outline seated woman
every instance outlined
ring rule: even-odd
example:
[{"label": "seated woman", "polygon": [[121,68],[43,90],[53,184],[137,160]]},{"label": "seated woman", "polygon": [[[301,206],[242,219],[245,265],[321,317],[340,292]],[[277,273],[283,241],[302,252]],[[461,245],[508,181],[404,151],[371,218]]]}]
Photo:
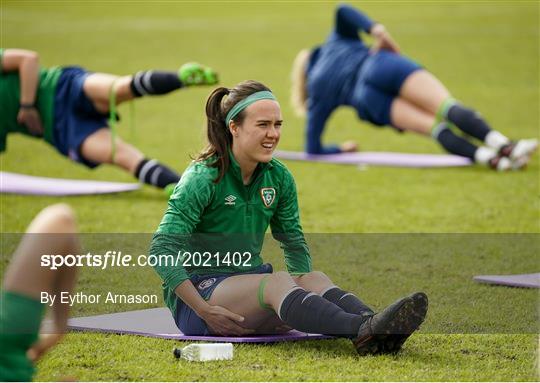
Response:
[{"label": "seated woman", "polygon": [[[292,102],[298,115],[307,115],[306,128],[306,151],[311,154],[330,154],[357,150],[357,145],[350,140],[339,146],[321,144],[321,137],[327,121],[334,110],[341,106],[352,106],[356,111],[359,118],[376,126],[391,126],[399,131],[409,131],[432,137],[451,153],[469,158],[475,162],[487,165],[496,170],[518,169],[525,166],[538,146],[537,139],[526,139],[513,142],[499,132],[491,128],[478,112],[463,105],[451,97],[450,93],[438,79],[420,65],[399,53],[399,48],[383,25],[375,22],[355,8],[341,4],[336,11],[335,27],[326,41],[313,49],[300,51],[293,65]],[[360,30],[375,37],[375,44],[370,49],[359,37]],[[479,147],[451,130],[454,125],[467,135],[484,143]]]},{"label": "seated woman", "polygon": [[[178,327],[186,335],[229,335],[264,334],[287,331],[292,328],[305,332],[326,334],[350,338],[360,354],[398,351],[403,343],[422,323],[427,311],[427,296],[423,293],[416,293],[401,299],[377,314],[351,293],[341,290],[324,273],[312,270],[311,257],[300,223],[295,183],[291,174],[283,164],[272,157],[281,135],[282,117],[279,103],[267,87],[255,81],[245,81],[230,89],[219,87],[211,94],[206,105],[208,146],[188,168],[172,194],[165,214],[152,241],[150,253],[156,257],[156,270],[163,281],[164,297]],[[274,272],[271,265],[263,263],[260,253],[268,226],[283,248],[287,270]],[[172,255],[176,262],[169,262]]]}]

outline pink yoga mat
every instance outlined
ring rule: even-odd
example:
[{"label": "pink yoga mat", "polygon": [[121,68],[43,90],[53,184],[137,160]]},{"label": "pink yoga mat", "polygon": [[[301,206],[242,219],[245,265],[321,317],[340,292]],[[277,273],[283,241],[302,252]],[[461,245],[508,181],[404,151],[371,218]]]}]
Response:
[{"label": "pink yoga mat", "polygon": [[126,183],[82,180],[60,179],[32,176],[7,172],[0,172],[0,193],[7,193],[29,195],[43,195],[54,196],[77,195],[100,194],[126,192],[136,190],[140,188],[139,183]]},{"label": "pink yoga mat", "polygon": [[345,153],[326,155],[311,155],[304,152],[297,152],[276,150],[273,155],[279,159],[287,160],[321,162],[338,164],[361,165],[391,166],[398,167],[415,167],[419,168],[434,167],[455,167],[468,166],[472,164],[469,158],[454,155],[432,154],[416,154],[404,153],[382,152],[365,152]]},{"label": "pink yoga mat", "polygon": [[75,318],[70,319],[68,323],[68,328],[72,330],[94,332],[99,332],[138,335],[168,339],[181,340],[244,343],[268,343],[288,341],[326,339],[330,339],[331,337],[318,334],[308,334],[294,330],[285,334],[275,335],[267,335],[240,337],[196,336],[190,336],[182,334],[175,324],[170,311],[166,308],[149,309]]}]

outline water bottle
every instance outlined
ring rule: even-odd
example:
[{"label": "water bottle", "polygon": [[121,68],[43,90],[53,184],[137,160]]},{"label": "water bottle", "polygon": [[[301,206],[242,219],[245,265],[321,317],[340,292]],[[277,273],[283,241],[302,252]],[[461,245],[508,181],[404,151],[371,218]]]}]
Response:
[{"label": "water bottle", "polygon": [[173,353],[176,358],[182,358],[191,361],[227,360],[233,359],[233,347],[232,343],[197,343],[195,344],[191,344],[181,349],[177,348],[174,348]]}]

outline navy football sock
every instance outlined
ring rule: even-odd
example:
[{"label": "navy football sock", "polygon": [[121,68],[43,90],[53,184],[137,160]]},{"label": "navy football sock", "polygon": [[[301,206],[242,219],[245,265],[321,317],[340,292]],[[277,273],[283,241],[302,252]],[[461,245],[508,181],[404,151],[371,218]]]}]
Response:
[{"label": "navy football sock", "polygon": [[164,188],[169,185],[177,183],[180,179],[180,175],[166,166],[161,164],[155,160],[144,159],[140,162],[135,171],[135,175],[140,181],[160,188]]},{"label": "navy football sock", "polygon": [[369,315],[374,314],[374,311],[370,308],[357,297],[353,294],[349,292],[343,290],[336,286],[334,286],[325,291],[321,296],[325,299],[335,304],[344,310],[345,312],[358,315]]},{"label": "navy football sock", "polygon": [[160,95],[165,94],[182,87],[183,85],[176,72],[171,72],[150,70],[148,71],[142,71],[138,72],[134,75],[130,84],[130,89],[135,97],[140,97],[146,95]]},{"label": "navy football sock", "polygon": [[436,126],[432,131],[432,135],[448,152],[475,160],[475,154],[477,150],[477,146],[474,145],[465,139],[456,135],[448,128],[448,124],[443,122]]},{"label": "navy football sock", "polygon": [[491,130],[490,126],[487,123],[480,115],[479,113],[458,103],[455,103],[447,109],[445,118],[467,134],[484,142],[487,135]]},{"label": "navy football sock", "polygon": [[279,308],[278,314],[282,321],[293,328],[304,332],[324,334],[350,338],[356,336],[362,323],[366,320],[366,317],[345,312],[342,308],[314,293],[307,292],[301,288],[296,288],[288,293],[284,298]]}]

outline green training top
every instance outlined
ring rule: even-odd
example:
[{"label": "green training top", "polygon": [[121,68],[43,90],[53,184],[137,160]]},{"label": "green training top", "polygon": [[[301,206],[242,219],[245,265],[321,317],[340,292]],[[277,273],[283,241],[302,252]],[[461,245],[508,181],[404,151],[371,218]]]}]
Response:
[{"label": "green training top", "polygon": [[[253,270],[264,263],[260,255],[265,233],[270,225],[274,238],[281,242],[281,246],[284,251],[286,266],[290,274],[303,274],[311,271],[311,260],[300,222],[296,188],[293,177],[284,164],[273,158],[269,163],[259,163],[248,185],[243,184],[240,167],[233,155],[229,153],[231,163],[220,183],[214,183],[219,169],[208,166],[216,157],[203,161],[194,161],[188,168],[177,185],[168,203],[168,207],[153,239],[149,253],[162,263],[154,266],[163,281],[164,300],[172,313],[176,311],[176,287],[193,275],[210,275],[235,273]],[[174,256],[175,262],[166,262],[164,255]]]},{"label": "green training top", "polygon": [[[30,134],[25,125],[17,124],[17,115],[19,111],[20,95],[20,80],[18,72],[5,72],[1,69],[2,57],[5,50],[0,48],[0,153],[6,150],[6,139],[8,133],[17,132],[29,135]],[[53,136],[54,100],[56,88],[62,69],[57,67],[46,69],[41,67],[39,71],[38,86],[35,104],[40,114],[44,129],[44,139],[48,142],[54,145]]]}]

